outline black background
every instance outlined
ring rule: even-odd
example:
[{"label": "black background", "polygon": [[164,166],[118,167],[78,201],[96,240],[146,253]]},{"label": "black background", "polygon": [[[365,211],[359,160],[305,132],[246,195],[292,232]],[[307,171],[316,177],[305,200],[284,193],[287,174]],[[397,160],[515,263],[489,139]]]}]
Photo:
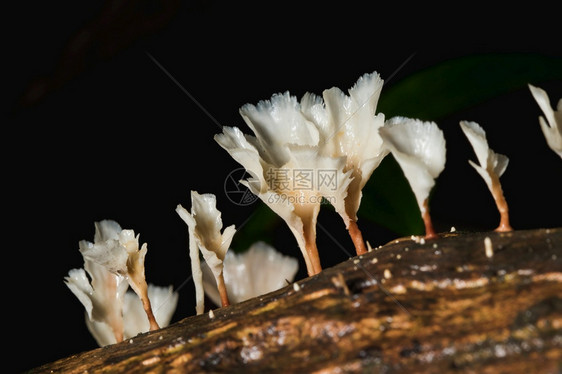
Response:
[{"label": "black background", "polygon": [[[6,32],[4,81],[6,122],[3,127],[4,245],[4,325],[8,332],[8,359],[16,372],[97,347],[84,325],[83,307],[62,281],[70,269],[83,266],[77,242],[93,239],[95,221],[110,218],[140,234],[140,243],[149,243],[145,266],[147,281],[159,285],[173,285],[181,293],[173,322],[194,314],[194,294],[187,247],[187,227],[174,211],[178,202],[190,209],[190,190],[216,194],[224,225],[241,226],[257,207],[232,204],[224,190],[224,182],[230,172],[240,167],[213,139],[221,125],[236,126],[248,131],[238,113],[239,107],[287,90],[299,97],[307,91],[318,93],[335,85],[346,91],[363,73],[378,71],[388,87],[413,73],[451,58],[484,53],[533,53],[560,56],[559,33],[548,20],[549,11],[533,13],[527,9],[442,8],[438,10],[401,4],[368,7],[348,2],[328,4],[276,3],[267,6],[247,3],[142,1],[131,4],[108,2],[27,5],[9,14],[11,27]],[[521,88],[438,121],[447,138],[448,161],[434,194],[431,210],[438,232],[454,226],[462,230],[489,230],[498,223],[497,211],[485,184],[465,160],[475,158],[458,125],[459,120],[474,120],[486,129],[491,148],[510,157],[510,164],[501,181],[510,207],[513,227],[519,229],[560,226],[562,160],[547,147],[536,119],[542,114],[527,88]],[[354,250],[340,220],[329,211],[323,210],[318,222],[330,231],[331,237],[318,230],[318,243],[324,268],[340,262]],[[291,232],[281,224],[271,240],[278,249],[300,259],[301,269],[297,278],[305,277],[304,265]],[[359,220],[368,241],[376,246],[394,238],[395,234],[373,224]],[[562,97],[562,82],[543,82],[553,105]]]}]

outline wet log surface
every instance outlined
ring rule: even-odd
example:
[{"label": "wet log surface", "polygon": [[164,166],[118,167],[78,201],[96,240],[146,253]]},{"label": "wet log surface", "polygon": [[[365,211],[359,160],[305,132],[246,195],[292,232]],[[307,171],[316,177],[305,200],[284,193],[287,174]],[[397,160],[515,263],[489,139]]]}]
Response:
[{"label": "wet log surface", "polygon": [[436,239],[424,241],[417,238],[403,238],[269,294],[198,316],[191,316],[160,330],[140,335],[128,341],[78,354],[38,367],[30,372],[61,373],[105,372],[114,373],[280,372],[287,373],[444,373],[557,373],[562,371],[562,228],[512,231],[511,232],[447,233]]}]

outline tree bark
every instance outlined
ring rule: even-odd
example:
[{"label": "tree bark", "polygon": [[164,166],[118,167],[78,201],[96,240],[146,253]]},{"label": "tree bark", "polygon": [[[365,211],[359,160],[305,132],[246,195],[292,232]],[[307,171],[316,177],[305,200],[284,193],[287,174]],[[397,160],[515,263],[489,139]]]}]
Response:
[{"label": "tree bark", "polygon": [[109,373],[160,373],[233,372],[256,373],[272,372],[295,373],[444,373],[558,373],[562,368],[562,228],[505,232],[451,233],[439,234],[436,239],[402,238],[269,294],[197,316],[191,316],[159,330],[146,333],[124,342],[67,357],[31,370],[37,373],[78,373],[103,371]]}]

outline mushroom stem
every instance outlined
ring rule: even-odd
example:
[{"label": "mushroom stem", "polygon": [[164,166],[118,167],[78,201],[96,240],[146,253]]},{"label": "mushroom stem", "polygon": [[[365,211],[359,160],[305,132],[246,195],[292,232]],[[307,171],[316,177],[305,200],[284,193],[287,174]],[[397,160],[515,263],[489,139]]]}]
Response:
[{"label": "mushroom stem", "polygon": [[358,226],[356,221],[352,220],[350,220],[348,228],[348,231],[356,250],[357,255],[361,255],[367,253],[367,249],[365,243],[363,239],[362,233]]},{"label": "mushroom stem", "polygon": [[316,244],[316,235],[315,231],[310,229],[305,226],[307,226],[305,223],[304,232],[305,247],[308,257],[309,261],[307,261],[307,271],[309,276],[311,276],[320,273],[322,270],[318,250]]},{"label": "mushroom stem", "polygon": [[505,199],[501,185],[499,179],[496,174],[492,174],[492,194],[497,206],[497,208],[500,214],[500,221],[499,226],[494,231],[501,232],[507,232],[512,230],[509,219],[509,211],[506,199]]},{"label": "mushroom stem", "polygon": [[221,300],[221,304],[223,307],[227,306],[231,305],[230,304],[225,283],[224,278],[224,277],[222,270],[221,272],[217,280],[218,280],[217,285],[219,292]]},{"label": "mushroom stem", "polygon": [[[122,316],[120,311],[117,317],[117,313],[112,313],[109,317],[109,324],[111,327],[112,331],[117,343],[123,341],[124,337],[124,329]],[[107,290],[109,294],[117,295],[117,276],[110,272],[106,272],[106,280]]]},{"label": "mushroom stem", "polygon": [[437,236],[433,227],[431,217],[429,212],[428,199],[425,199],[423,205],[424,210],[423,208],[422,218],[424,222],[425,228],[425,238],[428,239],[432,239],[437,237]]},{"label": "mushroom stem", "polygon": [[150,327],[150,331],[157,330],[160,328],[157,322],[153,313],[151,305],[146,288],[144,289],[142,293],[141,299],[146,315],[147,315]]},{"label": "mushroom stem", "polygon": [[160,328],[154,316],[151,306],[150,300],[148,296],[148,286],[144,277],[144,272],[135,271],[130,262],[128,265],[129,269],[128,277],[129,284],[133,290],[138,296],[141,300],[143,307],[148,318],[149,323],[151,331],[156,330]]},{"label": "mushroom stem", "polygon": [[124,336],[123,331],[117,331],[114,329],[112,329],[113,333],[117,343],[122,342],[124,338]]},{"label": "mushroom stem", "polygon": [[306,249],[309,257],[310,259],[310,268],[307,269],[309,277],[310,276],[315,275],[321,272],[322,270],[321,266],[317,247],[315,243],[313,242],[309,242],[307,241],[306,245]]}]

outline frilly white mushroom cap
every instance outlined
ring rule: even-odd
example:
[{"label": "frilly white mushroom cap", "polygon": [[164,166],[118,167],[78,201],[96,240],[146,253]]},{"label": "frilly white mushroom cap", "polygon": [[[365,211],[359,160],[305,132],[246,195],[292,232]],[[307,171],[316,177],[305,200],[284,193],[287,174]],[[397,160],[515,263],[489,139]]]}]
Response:
[{"label": "frilly white mushroom cap", "polygon": [[300,109],[300,105],[295,97],[286,92],[282,94],[273,94],[270,100],[262,100],[256,105],[246,104],[240,108],[240,115],[256,136],[252,139],[256,149],[265,162],[274,166],[279,167],[288,162],[290,152],[287,148],[288,144],[316,146],[319,140],[319,135],[315,125],[306,119]]},{"label": "frilly white mushroom cap", "polygon": [[252,184],[260,193],[268,191],[268,186],[265,180],[265,174],[264,169],[274,168],[273,164],[269,164],[263,159],[258,150],[257,145],[257,139],[253,136],[244,134],[239,128],[224,126],[222,134],[216,134],[214,138],[217,143],[230,154],[233,159],[243,166],[252,177]]},{"label": "frilly white mushroom cap", "polygon": [[376,114],[377,103],[384,83],[378,73],[374,72],[360,77],[353,87],[349,90],[347,95],[337,87],[325,90],[322,98],[310,93],[306,93],[301,101],[302,110],[305,116],[317,126],[320,134],[319,148],[321,155],[335,157],[346,157],[346,171],[351,170],[353,179],[347,190],[346,205],[346,210],[342,216],[347,225],[349,219],[357,219],[356,214],[360,205],[362,189],[376,168],[388,153],[379,134],[378,129],[384,125],[384,117],[382,113]]},{"label": "frilly white mushroom cap", "polygon": [[[86,321],[88,328],[100,346],[116,343],[117,339],[127,335],[133,326],[137,326],[139,332],[147,332],[150,328],[148,318],[140,298],[144,291],[148,291],[148,298],[155,301],[160,311],[154,314],[157,321],[162,321],[164,325],[169,323],[168,315],[173,314],[177,303],[177,293],[172,293],[171,288],[165,288],[153,286],[147,286],[144,277],[144,258],[147,250],[145,244],[142,249],[138,251],[138,238],[132,230],[122,230],[117,222],[110,220],[95,222],[94,243],[83,241],[79,242],[80,250],[84,259],[84,269],[72,269],[65,279],[65,283],[83,305],[86,311]],[[168,301],[164,307],[160,306],[164,295]],[[130,285],[137,295],[126,291]],[[131,312],[131,303],[135,303],[135,308],[140,308]],[[123,314],[129,321],[123,321]]]},{"label": "frilly white mushroom cap", "polygon": [[426,211],[424,203],[435,183],[436,179],[444,169],[446,160],[446,149],[444,135],[436,123],[401,117],[393,117],[386,122],[384,127],[379,128],[379,132],[389,150],[399,164],[411,186],[422,214]]},{"label": "frilly white mushroom cap", "polygon": [[[255,135],[245,135],[238,127],[223,127],[223,132],[214,136],[217,143],[245,168],[252,177],[240,182],[245,185],[287,223],[294,235],[309,267],[311,263],[306,248],[305,237],[315,238],[316,220],[323,196],[331,203],[340,214],[344,214],[347,189],[351,180],[349,172],[344,172],[346,157],[335,157],[319,154],[319,132],[315,124],[304,116],[297,99],[287,92],[283,94],[274,94],[270,100],[260,101],[257,106],[246,104],[241,108],[240,113]],[[309,181],[305,188],[298,188],[299,176],[305,172]]]},{"label": "frilly white mushroom cap", "polygon": [[79,249],[84,259],[100,264],[115,274],[120,274],[126,277],[127,271],[127,260],[129,255],[126,249],[120,245],[119,235],[122,230],[120,226],[115,221],[107,220],[95,223],[95,228],[96,232],[94,238],[94,243],[85,240],[79,241]]},{"label": "frilly white mushroom cap", "polygon": [[557,109],[555,112],[551,107],[548,95],[543,89],[529,84],[529,88],[533,96],[544,114],[544,117],[539,115],[539,122],[543,133],[549,147],[561,157],[562,157],[562,99],[558,100]]},{"label": "frilly white mushroom cap", "polygon": [[139,235],[135,236],[134,230],[122,230],[120,226],[117,222],[110,220],[104,220],[95,224],[96,232],[93,243],[84,240],[79,242],[79,249],[85,259],[99,264],[103,266],[111,272],[125,277],[135,292],[141,297],[145,294],[147,285],[145,278],[145,268],[144,263],[147,250],[147,246],[145,242],[139,250]]},{"label": "frilly white mushroom cap", "polygon": [[234,224],[228,227],[221,233],[222,225],[221,213],[216,207],[216,196],[212,194],[200,194],[195,191],[191,191],[192,209],[191,213],[180,205],[177,206],[176,211],[188,226],[189,238],[190,258],[192,266],[192,274],[196,290],[196,313],[201,315],[204,311],[204,292],[202,282],[201,266],[199,256],[199,251],[201,252],[207,264],[216,278],[219,277],[223,269],[223,261],[236,231]]},{"label": "frilly white mushroom cap", "polygon": [[99,264],[105,267],[111,272],[127,276],[127,275],[140,274],[144,277],[144,260],[147,250],[146,244],[139,250],[138,234],[135,238],[134,230],[122,230],[120,226],[117,222],[110,220],[104,220],[95,223],[96,232],[94,238],[94,243],[83,240],[79,242],[79,248],[84,258],[91,261]]},{"label": "frilly white mushroom cap", "polygon": [[[273,144],[270,151],[280,147],[283,151],[283,156],[276,159],[275,163],[284,160],[284,164],[274,164],[267,162],[276,158],[269,154],[264,158],[260,147],[265,144],[265,140],[259,141],[252,137],[244,134],[237,127],[223,127],[223,133],[215,136],[217,143],[227,151],[235,160],[241,164],[252,177],[240,182],[248,187],[250,191],[258,197],[286,222],[296,239],[308,266],[311,262],[306,249],[305,236],[315,237],[316,220],[320,209],[322,197],[326,198],[335,208],[338,213],[344,214],[346,196],[351,172],[343,172],[346,161],[345,157],[329,157],[320,155],[317,147],[308,145],[286,144],[281,147],[277,144]],[[299,188],[298,172],[306,172],[308,178],[306,188]],[[275,113],[275,107],[269,105],[268,109]],[[305,233],[305,226],[313,232]],[[271,128],[275,128],[275,123],[270,123]]]},{"label": "frilly white mushroom cap", "polygon": [[481,126],[475,122],[467,121],[461,121],[460,124],[461,128],[471,144],[478,159],[479,165],[475,164],[473,161],[469,160],[470,165],[472,165],[485,181],[489,189],[493,192],[493,188],[492,173],[499,178],[505,171],[508,165],[509,159],[504,155],[496,153],[489,148],[485,132]]},{"label": "frilly white mushroom cap", "polygon": [[[272,246],[260,241],[253,244],[247,251],[237,254],[233,252],[228,252],[224,262],[224,276],[229,297],[232,303],[238,303],[276,290],[286,286],[288,282],[292,282],[298,270],[298,261],[292,257],[286,256],[275,250]],[[203,264],[203,282],[205,293],[216,305],[222,305],[216,282],[209,268]]]},{"label": "frilly white mushroom cap", "polygon": [[120,225],[116,221],[112,220],[106,220],[108,219],[97,222],[94,223],[95,227],[94,242],[99,243],[107,241],[112,239],[117,240],[122,229]]},{"label": "frilly white mushroom cap", "polygon": [[[135,293],[131,292],[125,292],[123,310],[124,330],[123,339],[130,339],[141,333],[149,332],[149,323],[141,301]],[[154,315],[160,327],[168,326],[177,306],[178,294],[172,290],[172,286],[166,287],[161,287],[148,284],[148,296],[151,303],[154,307]],[[116,343],[116,339],[107,323],[86,318],[86,322],[88,329],[100,347]]]},{"label": "frilly white mushroom cap", "polygon": [[[69,275],[65,279],[65,283],[72,292],[84,306],[88,320],[106,324],[108,326],[111,337],[115,340],[114,334],[114,330],[119,333],[123,328],[122,320],[123,300],[124,296],[129,285],[124,277],[120,275],[112,273],[103,266],[91,261],[85,260],[84,269],[73,269],[69,271]],[[86,273],[90,274],[91,282]]]},{"label": "frilly white mushroom cap", "polygon": [[[119,224],[111,219],[95,222],[94,244],[84,240],[79,242],[79,247],[84,259],[84,269],[73,269],[65,279],[66,284],[84,306],[90,320],[108,324],[113,331],[120,333],[122,329],[122,305],[124,295],[128,287],[127,276],[127,266],[128,252],[119,245],[119,237],[122,230]],[[91,277],[91,285],[86,273]]]},{"label": "frilly white mushroom cap", "polygon": [[229,247],[235,233],[235,225],[228,226],[221,234],[222,224],[221,213],[216,207],[216,196],[212,194],[199,194],[195,191],[191,191],[192,209],[192,216],[196,223],[193,233],[205,260],[213,270],[213,274],[217,275],[223,270],[214,268],[221,264],[224,259]]},{"label": "frilly white mushroom cap", "polygon": [[[73,269],[69,271],[69,275],[65,279],[65,283],[83,305],[86,311],[86,325],[100,346],[116,343],[116,335],[121,336],[123,333],[124,324],[122,315],[124,306],[124,296],[129,285],[124,277],[110,272],[103,266],[90,261],[85,261],[85,269]],[[86,274],[86,270],[91,278],[91,283]]]}]

